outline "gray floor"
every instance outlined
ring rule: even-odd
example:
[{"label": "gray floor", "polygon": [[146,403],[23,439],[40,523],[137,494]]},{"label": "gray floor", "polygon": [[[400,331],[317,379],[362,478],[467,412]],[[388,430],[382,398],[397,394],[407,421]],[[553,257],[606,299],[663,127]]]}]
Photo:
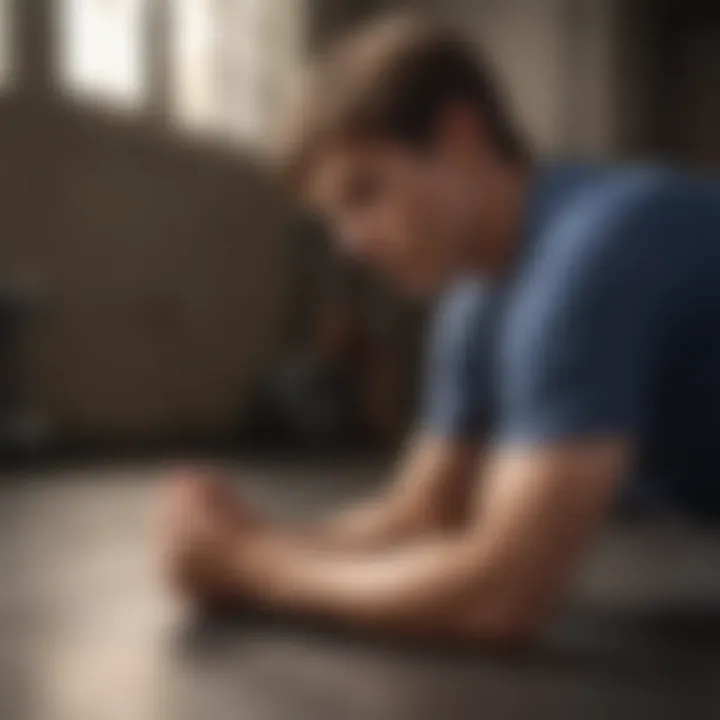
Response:
[{"label": "gray floor", "polygon": [[[149,557],[155,471],[145,468],[95,468],[10,478],[0,488],[0,714],[1,720],[345,720],[573,718],[675,718],[686,720],[720,718],[720,534],[667,521],[613,526],[591,557],[562,618],[533,652],[519,658],[502,658],[456,652],[398,648],[316,630],[257,621],[218,626],[187,620],[157,585]],[[299,471],[253,467],[236,468],[244,483],[280,513],[308,515],[353,495],[369,485],[370,469],[326,467]]]}]

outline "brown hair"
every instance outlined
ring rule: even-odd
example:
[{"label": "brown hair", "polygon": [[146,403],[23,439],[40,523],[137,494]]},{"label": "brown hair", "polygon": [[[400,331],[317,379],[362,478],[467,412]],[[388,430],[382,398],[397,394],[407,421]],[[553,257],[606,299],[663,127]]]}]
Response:
[{"label": "brown hair", "polygon": [[290,121],[275,140],[273,156],[275,169],[283,180],[292,186],[297,186],[318,148],[335,139],[369,138],[394,140],[419,147],[431,140],[442,112],[451,104],[464,104],[476,110],[499,153],[510,161],[526,160],[530,153],[507,111],[486,63],[456,32],[418,16],[403,14],[376,20],[343,37],[311,62],[298,88],[299,93],[289,114]]}]

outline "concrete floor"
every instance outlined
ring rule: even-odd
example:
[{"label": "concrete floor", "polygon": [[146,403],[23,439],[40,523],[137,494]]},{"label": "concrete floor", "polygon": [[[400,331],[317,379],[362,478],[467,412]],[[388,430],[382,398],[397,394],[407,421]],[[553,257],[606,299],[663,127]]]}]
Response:
[{"label": "concrete floor", "polygon": [[[700,720],[720,718],[720,532],[657,521],[614,526],[595,550],[576,586],[566,612],[532,653],[513,659],[437,650],[400,648],[315,630],[254,620],[226,625],[187,620],[157,586],[149,553],[155,471],[147,467],[101,467],[10,478],[0,487],[0,720],[447,720],[477,719],[665,719]],[[306,516],[369,488],[370,469],[328,466],[291,471],[283,468],[235,467],[244,484],[279,512]]]}]

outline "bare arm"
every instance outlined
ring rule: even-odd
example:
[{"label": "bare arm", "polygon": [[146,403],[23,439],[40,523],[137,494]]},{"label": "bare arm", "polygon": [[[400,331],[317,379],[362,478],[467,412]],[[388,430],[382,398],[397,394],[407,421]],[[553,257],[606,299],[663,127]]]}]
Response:
[{"label": "bare arm", "polygon": [[307,531],[307,538],[328,547],[363,550],[387,547],[423,536],[429,536],[456,526],[465,520],[473,485],[473,474],[478,461],[478,448],[472,443],[418,434],[411,439],[396,475],[387,488],[368,501],[335,514],[318,526]]},{"label": "bare arm", "polygon": [[554,606],[574,565],[603,518],[629,460],[629,451],[622,442],[600,441],[589,443],[499,452],[487,469],[472,521],[466,529],[431,538],[386,553],[361,556],[338,553],[319,553],[270,533],[250,538],[237,550],[238,590],[280,611],[328,616],[352,625],[414,636],[436,636],[489,640],[509,640],[531,634]]}]

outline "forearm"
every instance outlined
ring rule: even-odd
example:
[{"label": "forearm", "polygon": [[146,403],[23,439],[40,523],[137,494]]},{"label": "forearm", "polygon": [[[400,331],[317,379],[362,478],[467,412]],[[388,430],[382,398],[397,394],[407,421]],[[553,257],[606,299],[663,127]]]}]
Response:
[{"label": "forearm", "polygon": [[493,571],[492,563],[483,561],[483,551],[471,534],[459,533],[435,538],[398,548],[388,553],[363,556],[313,551],[276,535],[265,535],[240,548],[238,556],[238,578],[244,595],[258,603],[284,613],[323,616],[355,627],[418,637],[437,637],[492,641],[510,640],[520,633],[517,597],[512,597],[504,591],[502,575]]},{"label": "forearm", "polygon": [[274,546],[303,547],[310,551],[334,556],[339,553],[362,557],[392,550],[420,540],[424,541],[441,535],[448,525],[435,513],[395,506],[390,498],[379,497],[364,503],[338,511],[323,519],[312,524],[291,526],[272,524],[265,525],[265,533],[272,537]]},{"label": "forearm", "polygon": [[473,473],[477,462],[477,448],[425,438],[414,440],[395,477],[385,490],[366,502],[341,511],[302,531],[302,538],[321,547],[349,550],[368,551],[385,548],[455,529],[461,525],[466,518],[469,507]]},{"label": "forearm", "polygon": [[369,552],[399,545],[423,537],[432,536],[446,527],[446,522],[436,508],[426,507],[421,504],[410,506],[398,501],[390,495],[380,495],[367,502],[343,509],[327,517],[316,524],[297,531],[299,538],[318,547],[338,551],[346,551]]},{"label": "forearm", "polygon": [[179,572],[187,591],[195,596],[254,602],[282,613],[324,616],[353,626],[418,637],[437,637],[489,641],[512,641],[530,636],[560,598],[570,574],[610,506],[628,458],[625,445],[611,442],[585,444],[496,453],[481,481],[482,490],[466,523],[451,531],[429,535],[377,552],[328,550],[258,523],[235,523],[222,510],[222,497],[205,492],[176,501],[180,534],[171,569]]}]

